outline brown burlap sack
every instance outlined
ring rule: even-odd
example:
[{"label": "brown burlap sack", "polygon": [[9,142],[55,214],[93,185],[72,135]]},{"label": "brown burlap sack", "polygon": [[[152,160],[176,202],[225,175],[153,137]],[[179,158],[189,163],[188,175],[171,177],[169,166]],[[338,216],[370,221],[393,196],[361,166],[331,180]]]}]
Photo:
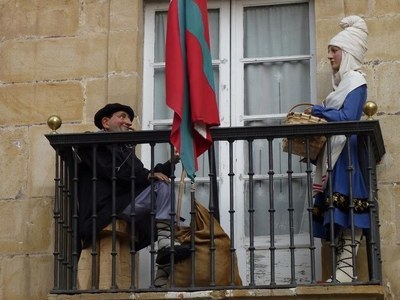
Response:
[{"label": "brown burlap sack", "polygon": [[[195,206],[196,210],[195,219],[195,286],[210,286],[211,280],[210,267],[211,263],[210,246],[211,231],[210,222],[210,216],[209,212],[206,208],[196,201]],[[215,257],[215,284],[219,286],[228,286],[231,282],[231,262],[230,239],[224,231],[216,219],[214,219],[214,235]],[[175,282],[175,286],[180,287],[190,286],[191,282],[191,257],[175,264],[175,271],[174,276]],[[175,238],[182,243],[191,243],[191,232],[190,227],[179,227]],[[238,270],[236,254],[233,267],[234,273],[234,285],[239,287],[242,283]]]}]

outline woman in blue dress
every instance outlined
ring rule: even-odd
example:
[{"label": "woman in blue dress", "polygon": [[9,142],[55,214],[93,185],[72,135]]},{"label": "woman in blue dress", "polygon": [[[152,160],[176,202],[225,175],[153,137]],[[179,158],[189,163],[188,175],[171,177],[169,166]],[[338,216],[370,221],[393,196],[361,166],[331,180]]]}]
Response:
[{"label": "woman in blue dress", "polygon": [[[348,149],[345,136],[331,136],[331,161],[332,173],[328,173],[328,159],[326,146],[317,159],[313,187],[314,197],[313,224],[314,236],[329,240],[331,223],[329,207],[330,199],[330,183],[332,187],[332,200],[334,207],[333,216],[337,258],[336,273],[336,280],[340,282],[350,282],[356,279],[353,275],[352,254],[351,216],[349,208],[351,197],[354,205],[353,216],[355,231],[355,240],[356,246],[354,250],[356,255],[363,230],[370,227],[370,223],[368,211],[368,191],[367,182],[363,175],[363,166],[360,162],[365,149],[355,135],[349,137],[351,163],[353,170],[349,173]],[[360,120],[367,95],[367,85],[364,75],[360,70],[366,49],[368,31],[364,20],[357,16],[351,16],[343,19],[339,25],[344,29],[331,39],[328,48],[328,55],[333,73],[332,79],[333,91],[327,96],[322,105],[314,105],[308,112],[315,116],[325,119],[329,122],[348,121]],[[351,173],[352,194],[350,192],[349,177]]]}]

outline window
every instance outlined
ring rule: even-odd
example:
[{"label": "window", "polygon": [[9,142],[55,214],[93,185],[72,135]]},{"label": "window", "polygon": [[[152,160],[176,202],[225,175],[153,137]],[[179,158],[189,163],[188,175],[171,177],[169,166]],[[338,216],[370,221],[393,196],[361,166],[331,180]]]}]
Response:
[{"label": "window", "polygon": [[[274,1],[270,0],[208,0],[211,49],[221,122],[221,126],[249,126],[279,124],[291,107],[298,103],[315,101],[315,63],[313,2],[301,0]],[[165,104],[165,40],[168,3],[149,1],[145,6],[144,88],[143,119],[142,128],[147,129],[164,128],[172,123],[172,112]],[[265,198],[269,188],[268,179],[268,144],[256,141],[253,147],[254,166],[256,183],[254,192],[256,211],[255,219],[263,221],[255,222],[255,235],[265,239],[269,232],[268,204]],[[288,234],[287,211],[287,174],[287,155],[282,153],[280,141],[276,139],[273,143],[274,188],[276,215],[282,217],[275,220],[276,235],[282,235],[283,247],[285,243],[284,236]],[[237,240],[245,240],[248,233],[248,223],[247,204],[243,200],[248,193],[248,183],[247,146],[245,142],[236,144],[235,152],[237,157],[235,187],[237,217],[236,224],[244,224],[236,228]],[[305,177],[303,167],[299,162],[294,171],[295,207],[297,213],[295,223],[300,244],[302,233],[309,231],[303,220],[305,209]],[[228,153],[227,145],[219,145],[216,150],[219,179],[220,203],[221,212],[229,210],[229,202],[222,197],[229,194],[228,171],[223,167],[229,165],[219,153]],[[208,168],[207,155],[203,155],[199,162],[200,168],[196,178],[199,183],[196,193],[200,199],[202,192],[208,199]],[[221,223],[224,228],[229,228],[229,222],[221,213]],[[238,262],[244,273],[245,264]],[[239,251],[247,251],[244,245]]]}]

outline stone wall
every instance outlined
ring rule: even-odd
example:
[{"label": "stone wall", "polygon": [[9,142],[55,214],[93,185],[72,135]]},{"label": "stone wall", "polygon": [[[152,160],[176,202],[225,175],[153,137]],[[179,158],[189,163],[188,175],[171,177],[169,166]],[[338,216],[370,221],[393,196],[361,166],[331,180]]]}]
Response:
[{"label": "stone wall", "polygon": [[[14,1],[0,1],[0,110],[2,114],[0,121],[0,152],[2,159],[0,170],[2,176],[0,194],[0,299],[45,299],[53,284],[52,279],[52,199],[54,188],[53,151],[44,135],[50,131],[45,122],[49,116],[56,113],[64,120],[60,132],[81,132],[85,130],[95,130],[91,120],[95,111],[106,103],[117,101],[131,104],[135,98],[134,111],[141,112],[142,82],[143,0],[18,0]],[[339,31],[338,22],[345,15],[358,14],[366,18],[370,33],[365,68],[369,85],[369,100],[375,101],[379,107],[378,119],[381,123],[387,152],[378,170],[381,205],[381,236],[384,284],[387,288],[388,299],[400,298],[400,284],[397,279],[397,273],[400,266],[400,222],[396,216],[400,207],[399,173],[400,143],[396,130],[400,112],[399,92],[400,60],[397,42],[400,38],[400,2],[396,0],[315,0],[318,82],[318,95],[322,100],[330,88],[330,69],[326,56],[326,46],[330,38]]]},{"label": "stone wall", "polygon": [[135,98],[134,109],[140,111],[142,72],[141,58],[143,2],[136,0],[56,0],[16,0],[18,1],[0,1],[0,110],[2,114],[0,121],[0,153],[3,160],[0,166],[2,176],[0,194],[0,299],[45,299],[53,285],[52,270],[52,247],[53,227],[52,210],[54,187],[54,152],[44,135],[50,131],[46,124],[47,117],[55,113],[64,120],[59,132],[79,132],[95,129],[91,122],[94,112],[108,101],[131,102]]}]

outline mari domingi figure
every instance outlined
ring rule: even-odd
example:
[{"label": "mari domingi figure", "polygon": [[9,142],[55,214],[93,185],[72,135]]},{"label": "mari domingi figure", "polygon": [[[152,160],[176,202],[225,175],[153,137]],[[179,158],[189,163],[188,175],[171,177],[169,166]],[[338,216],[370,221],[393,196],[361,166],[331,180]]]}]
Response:
[{"label": "mari domingi figure", "polygon": [[[314,198],[313,223],[314,237],[330,240],[330,214],[329,210],[330,196],[330,187],[332,190],[334,233],[336,241],[337,266],[335,275],[338,282],[350,282],[354,280],[352,258],[353,254],[351,227],[350,198],[352,198],[354,209],[354,241],[355,245],[354,250],[356,256],[363,231],[370,227],[370,221],[368,209],[368,182],[365,175],[366,159],[366,147],[360,137],[353,135],[349,139],[350,147],[348,151],[345,136],[332,136],[331,141],[331,166],[333,170],[328,176],[328,159],[326,146],[317,159],[315,176],[313,186]],[[367,48],[367,42],[368,30],[365,22],[360,16],[350,16],[342,19],[340,25],[343,30],[331,39],[328,46],[328,57],[332,70],[332,92],[327,96],[322,105],[315,105],[306,111],[314,116],[325,118],[328,122],[349,121],[355,121],[360,120],[367,97],[367,86],[365,75],[360,71]],[[351,156],[352,172],[348,172],[349,160]]]}]

